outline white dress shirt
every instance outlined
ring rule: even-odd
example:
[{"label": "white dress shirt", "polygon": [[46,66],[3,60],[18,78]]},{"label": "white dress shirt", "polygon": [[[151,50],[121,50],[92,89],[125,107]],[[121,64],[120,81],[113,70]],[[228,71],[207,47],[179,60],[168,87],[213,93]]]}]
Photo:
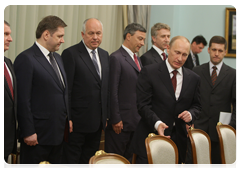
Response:
[{"label": "white dress shirt", "polygon": [[[99,70],[100,78],[101,80],[102,73],[101,75],[102,71],[101,64],[99,56],[98,51],[96,48],[95,50],[96,54],[95,52],[96,57]],[[82,41],[86,48],[88,52],[91,59],[92,61],[93,56],[92,52],[93,50],[89,48],[85,45],[84,40],[82,40]]]},{"label": "white dress shirt", "polygon": [[[177,69],[178,72],[176,76],[177,83],[176,88],[175,95],[177,101],[179,97],[181,92],[182,87],[183,77],[182,67],[178,68],[180,69]],[[168,69],[169,75],[170,73],[170,78],[174,77],[173,76],[172,70],[173,72],[175,69],[171,67],[171,66],[168,61],[168,57],[166,60],[166,65]],[[162,120],[158,121],[157,121],[154,126],[154,127],[157,131],[159,125],[164,122],[160,121]],[[191,115],[190,112],[189,114]],[[175,121],[174,124],[175,126]],[[192,117],[191,118],[192,120]]]},{"label": "white dress shirt", "polygon": [[213,69],[212,67],[215,66],[217,67],[216,71],[217,75],[218,76],[220,72],[223,62],[222,60],[219,64],[215,65],[210,61],[209,64],[210,76],[211,78]]},{"label": "white dress shirt", "polygon": [[[134,53],[128,48],[122,44],[122,46],[127,52],[133,60],[135,63],[134,57]],[[137,61],[139,65],[140,67],[140,65],[139,61]],[[136,52],[135,55],[137,56]]]},{"label": "white dress shirt", "polygon": [[163,53],[167,54],[159,48],[157,46],[153,45],[152,47],[156,50],[164,62],[164,58],[162,54]]},{"label": "white dress shirt", "polygon": [[[38,46],[40,50],[46,58],[51,65],[50,58],[49,56],[48,56],[50,52],[44,47],[36,41],[37,42],[35,42],[37,46]],[[60,75],[60,77],[64,87],[65,89],[65,86],[63,78],[60,70],[58,64],[56,64],[57,66],[58,71]],[[54,59],[56,62],[55,58]]]}]

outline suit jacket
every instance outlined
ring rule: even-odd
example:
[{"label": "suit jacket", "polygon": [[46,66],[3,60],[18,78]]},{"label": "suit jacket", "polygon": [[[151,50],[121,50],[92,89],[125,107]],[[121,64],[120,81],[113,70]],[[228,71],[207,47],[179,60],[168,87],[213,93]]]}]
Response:
[{"label": "suit jacket", "polygon": [[109,66],[109,54],[104,50],[100,48],[97,48],[100,60],[102,71],[101,80],[97,72],[86,48],[83,42],[81,42],[68,48],[63,51],[62,56],[63,61],[67,76],[68,83],[69,87],[69,100],[70,112],[72,117],[73,125],[73,130],[76,132],[80,132],[89,133],[96,132],[99,128],[101,123],[104,129],[105,128],[108,111],[108,94]]},{"label": "suit jacket", "polygon": [[[194,68],[193,71],[197,73],[201,78],[200,92],[201,94],[202,110],[201,114],[198,120],[195,121],[195,127],[202,129],[208,133],[212,141],[218,141],[218,137],[216,129],[216,126],[219,120],[219,116],[220,112],[232,112],[232,116],[231,118],[230,125],[236,128],[236,70],[230,67],[223,63],[222,67],[216,81],[214,86],[212,85],[209,68],[209,62],[202,65]],[[232,104],[232,109],[230,108]]]},{"label": "suit jacket", "polygon": [[13,67],[11,60],[5,57],[4,56],[4,60],[10,71],[12,76],[13,86],[14,96],[14,100],[13,100],[5,75],[4,78],[4,157],[6,157],[11,153],[16,153],[17,141],[16,125],[17,115],[17,88],[16,79]]},{"label": "suit jacket", "polygon": [[17,112],[20,129],[21,138],[29,136],[36,133],[39,145],[59,145],[63,140],[66,118],[71,119],[69,114],[68,107],[68,97],[67,84],[65,72],[61,58],[59,54],[54,53],[55,58],[60,70],[66,87],[63,89],[57,76],[54,70],[50,64],[37,45],[34,42],[34,45],[28,49],[19,54],[14,62],[14,66],[17,80],[18,96],[18,107]]},{"label": "suit jacket", "polygon": [[150,50],[143,54],[140,58],[143,66],[150,65],[148,64],[161,63],[163,61],[161,57],[157,51],[152,47]]},{"label": "suit jacket", "polygon": [[[190,52],[188,56],[188,57],[185,63],[184,62],[184,67],[188,68],[192,70],[194,66],[192,56]],[[199,64],[199,59],[197,54],[195,55],[196,59],[196,66],[200,65]]]},{"label": "suit jacket", "polygon": [[[136,100],[136,85],[139,72],[140,72],[136,64],[124,48],[121,46],[119,49],[110,55],[110,118],[109,125],[111,129],[112,125],[121,121],[123,122],[123,131],[135,131],[137,124],[140,120],[140,116],[138,113]],[[138,60],[139,62],[141,68],[142,66],[140,60],[138,56]]]},{"label": "suit jacket", "polygon": [[150,65],[143,68],[140,72],[137,84],[137,105],[141,119],[138,125],[134,135],[132,144],[133,152],[139,155],[146,157],[145,140],[149,133],[157,133],[154,127],[155,123],[159,120],[163,121],[169,127],[165,131],[165,136],[172,135],[173,125],[175,121],[177,145],[179,150],[179,154],[184,156],[186,153],[187,141],[187,137],[186,124],[183,120],[178,118],[178,115],[187,109],[191,113],[192,117],[192,122],[194,122],[198,116],[201,110],[200,97],[199,87],[200,85],[200,77],[190,70],[182,67],[183,73],[183,82],[181,91],[178,100],[176,100],[175,94],[169,73],[166,64],[166,60],[165,62]]}]

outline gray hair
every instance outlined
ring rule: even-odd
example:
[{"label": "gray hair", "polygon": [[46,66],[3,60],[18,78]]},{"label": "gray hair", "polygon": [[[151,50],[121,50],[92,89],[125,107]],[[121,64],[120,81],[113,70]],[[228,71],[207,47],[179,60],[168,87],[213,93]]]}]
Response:
[{"label": "gray hair", "polygon": [[95,18],[89,18],[87,19],[83,22],[82,31],[85,35],[86,27],[86,25],[87,21],[91,19],[95,19],[99,21],[100,22],[102,27],[102,32],[103,30],[103,25],[101,21],[99,19]]},{"label": "gray hair", "polygon": [[[151,29],[151,36],[156,37],[157,35],[157,31],[162,29],[166,29],[170,31],[170,27],[166,24],[162,23],[156,23]],[[154,43],[153,40],[152,41],[151,39],[152,43]]]}]

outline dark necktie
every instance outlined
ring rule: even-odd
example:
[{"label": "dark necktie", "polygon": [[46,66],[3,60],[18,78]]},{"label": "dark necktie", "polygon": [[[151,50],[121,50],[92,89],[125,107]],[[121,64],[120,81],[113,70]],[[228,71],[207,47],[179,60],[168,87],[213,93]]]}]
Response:
[{"label": "dark necktie", "polygon": [[216,71],[217,67],[215,66],[212,67],[213,69],[211,78],[213,86],[215,83],[217,78],[217,74]]},{"label": "dark necktie", "polygon": [[173,85],[174,91],[175,92],[176,91],[176,87],[177,83],[176,76],[178,72],[179,71],[176,70],[172,71],[173,75],[173,77],[171,79]]},{"label": "dark necktie", "polygon": [[139,70],[140,72],[141,70],[137,57],[135,53],[134,55],[134,60]]},{"label": "dark necktie", "polygon": [[5,65],[5,62],[4,65],[4,75],[7,81],[11,94],[13,99],[14,99],[13,91],[12,82],[8,71]]},{"label": "dark necktie", "polygon": [[94,55],[92,55],[92,60],[96,70],[99,76],[100,76],[99,68],[98,65],[96,55],[95,53],[97,52],[94,50],[90,52]]},{"label": "dark necktie", "polygon": [[58,78],[61,85],[62,89],[64,89],[63,83],[61,79],[60,74],[58,69],[57,64],[54,57],[52,52],[50,52],[48,56],[50,57],[50,62]]},{"label": "dark necktie", "polygon": [[166,59],[166,54],[164,52],[162,54],[164,62]]}]

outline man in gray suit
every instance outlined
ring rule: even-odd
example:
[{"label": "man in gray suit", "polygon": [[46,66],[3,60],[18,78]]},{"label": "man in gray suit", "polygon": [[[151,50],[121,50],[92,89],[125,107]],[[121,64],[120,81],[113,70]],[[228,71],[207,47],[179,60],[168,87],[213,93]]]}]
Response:
[{"label": "man in gray suit", "polygon": [[167,24],[161,23],[156,23],[151,29],[152,44],[153,44],[152,48],[141,56],[140,58],[143,66],[144,66],[155,63],[159,63],[163,61],[167,58],[166,53],[163,51],[168,47],[170,40],[170,28]]},{"label": "man in gray suit", "polygon": [[146,36],[146,30],[141,25],[136,23],[132,23],[125,28],[123,37],[124,39],[123,45],[115,52],[110,55],[110,117],[107,129],[105,135],[105,148],[106,152],[119,154],[131,160],[132,154],[129,150],[129,146],[137,124],[140,119],[140,115],[138,113],[136,101],[136,84],[138,76],[142,66],[140,59],[134,54],[144,45],[144,41]]},{"label": "man in gray suit", "polygon": [[216,126],[219,120],[219,116],[220,112],[232,112],[232,116],[231,118],[230,125],[236,128],[236,70],[228,66],[222,61],[226,53],[227,43],[223,37],[219,36],[215,36],[211,38],[209,45],[208,52],[210,55],[210,62],[194,68],[193,71],[198,74],[201,78],[200,92],[201,96],[202,107],[202,111],[198,120],[196,120],[194,124],[196,128],[202,129],[208,133],[211,139],[212,157],[212,163],[218,164],[221,163],[220,154],[219,142],[217,133]]}]

